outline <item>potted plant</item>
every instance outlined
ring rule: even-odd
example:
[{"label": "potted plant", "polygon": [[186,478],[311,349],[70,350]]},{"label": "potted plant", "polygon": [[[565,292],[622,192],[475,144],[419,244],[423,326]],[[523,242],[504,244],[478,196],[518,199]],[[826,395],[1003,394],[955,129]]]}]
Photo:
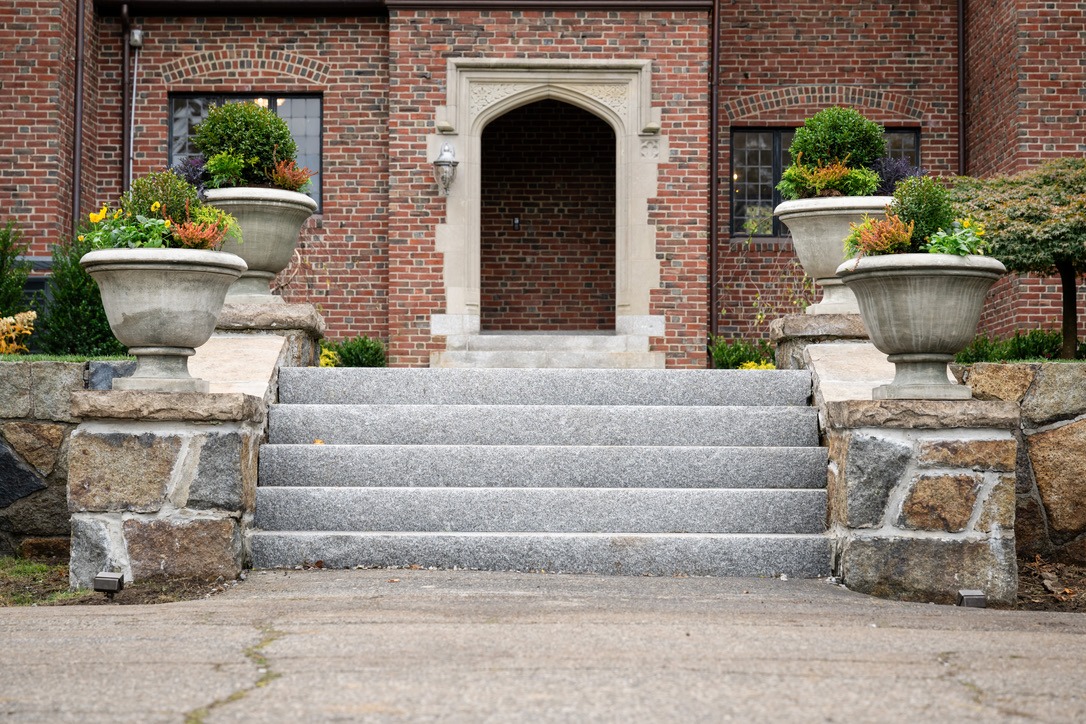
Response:
[{"label": "potted plant", "polygon": [[861,315],[873,343],[896,366],[893,383],[873,389],[873,399],[971,399],[971,390],[948,379],[947,364],[973,340],[988,288],[1007,270],[1000,261],[983,256],[987,246],[982,225],[969,218],[955,219],[947,190],[936,178],[912,177],[899,183],[883,218],[869,217],[854,225],[845,243],[846,253],[855,259],[842,263],[836,271],[845,285],[857,295]]},{"label": "potted plant", "polygon": [[317,208],[316,202],[300,192],[308,183],[313,173],[296,165],[296,145],[285,122],[271,111],[251,101],[212,106],[207,115],[193,130],[192,142],[206,159],[204,169],[206,202],[229,213],[237,219],[245,242],[243,248],[228,240],[223,249],[243,257],[249,268],[232,287],[227,300],[234,303],[281,303],[281,298],[270,294],[269,284],[290,262],[302,225]]},{"label": "potted plant", "polygon": [[208,392],[209,384],[188,374],[188,357],[211,337],[222,309],[227,290],[246,269],[245,261],[233,254],[216,250],[228,235],[237,236],[237,223],[228,213],[200,202],[195,187],[168,170],[136,179],[115,210],[106,205],[91,215],[79,238],[94,248],[79,261],[99,286],[105,312],[114,335],[138,360],[133,376],[113,380],[113,389],[179,392]]},{"label": "potted plant", "polygon": [[786,200],[773,210],[789,228],[797,256],[805,272],[823,291],[822,299],[807,307],[808,314],[854,314],[858,312],[855,298],[836,276],[836,269],[844,259],[844,238],[849,235],[850,225],[865,216],[881,216],[890,197],[873,195],[879,187],[880,178],[873,168],[887,153],[883,128],[853,109],[830,106],[807,119],[802,127],[797,130],[789,149],[793,162],[783,173],[778,189]]}]

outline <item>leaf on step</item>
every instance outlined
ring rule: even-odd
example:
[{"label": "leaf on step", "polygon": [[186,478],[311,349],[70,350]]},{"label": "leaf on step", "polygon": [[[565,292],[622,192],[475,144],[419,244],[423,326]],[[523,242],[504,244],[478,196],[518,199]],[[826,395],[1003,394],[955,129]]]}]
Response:
[{"label": "leaf on step", "polygon": [[325,444],[323,440],[321,439],[314,439],[313,444],[318,445],[323,445]]}]

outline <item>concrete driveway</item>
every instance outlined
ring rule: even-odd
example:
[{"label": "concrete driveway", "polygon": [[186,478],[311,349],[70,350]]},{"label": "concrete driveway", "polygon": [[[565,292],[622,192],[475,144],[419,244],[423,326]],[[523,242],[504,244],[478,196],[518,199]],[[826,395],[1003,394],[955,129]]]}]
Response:
[{"label": "concrete driveway", "polygon": [[615,577],[415,570],[252,572],[246,582],[213,599],[163,605],[0,609],[0,720],[18,722],[313,722],[761,721],[829,722],[1086,721],[1086,616],[971,609],[880,601],[816,580]]}]

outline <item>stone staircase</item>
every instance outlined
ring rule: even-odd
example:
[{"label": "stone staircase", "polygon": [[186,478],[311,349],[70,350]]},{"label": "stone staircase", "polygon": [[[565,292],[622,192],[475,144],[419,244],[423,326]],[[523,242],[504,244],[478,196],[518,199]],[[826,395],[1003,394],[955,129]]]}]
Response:
[{"label": "stone staircase", "polygon": [[287,567],[320,560],[326,567],[418,565],[428,567],[663,575],[824,576],[830,572],[830,548],[825,529],[826,451],[818,446],[816,411],[806,405],[812,383],[807,372],[521,369],[355,369],[285,368],[280,371],[280,403],[269,412],[269,442],[261,448],[254,532],[250,540],[254,568]]}]

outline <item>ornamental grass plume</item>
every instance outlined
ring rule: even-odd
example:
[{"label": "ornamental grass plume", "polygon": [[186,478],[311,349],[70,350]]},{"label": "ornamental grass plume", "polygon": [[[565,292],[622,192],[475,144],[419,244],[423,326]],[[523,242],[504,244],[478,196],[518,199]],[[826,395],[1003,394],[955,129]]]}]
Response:
[{"label": "ornamental grass plume", "polygon": [[0,318],[0,354],[15,354],[28,351],[26,346],[21,343],[21,339],[31,335],[37,315],[35,311],[25,311],[9,317]]}]

